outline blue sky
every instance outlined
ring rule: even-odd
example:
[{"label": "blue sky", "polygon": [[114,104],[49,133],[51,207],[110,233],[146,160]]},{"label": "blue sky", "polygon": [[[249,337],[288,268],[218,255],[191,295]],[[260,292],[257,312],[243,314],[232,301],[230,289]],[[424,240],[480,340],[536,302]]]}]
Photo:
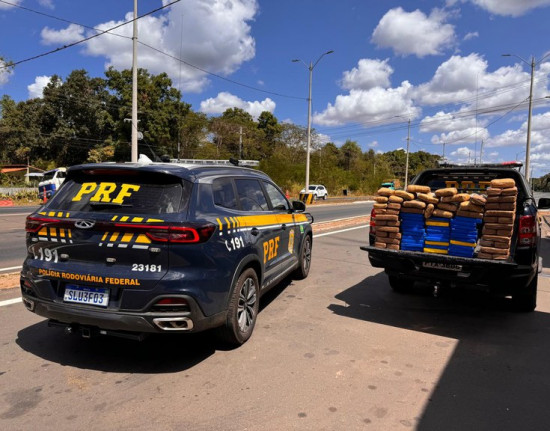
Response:
[{"label": "blue sky", "polygon": [[[271,111],[281,121],[307,125],[308,68],[302,62],[292,63],[292,58],[313,64],[325,51],[334,50],[319,61],[313,71],[313,126],[319,134],[316,143],[331,141],[341,146],[348,138],[359,143],[362,148],[383,152],[405,147],[409,118],[410,122],[410,151],[422,150],[445,156],[453,162],[499,162],[525,158],[531,58],[535,58],[531,151],[532,175],[536,177],[550,172],[550,122],[548,78],[550,71],[549,40],[550,0],[406,0],[183,0],[140,20],[138,34],[139,44],[137,64],[155,74],[166,71],[193,109],[217,116],[229,107],[237,106],[256,116],[263,110]],[[132,18],[133,0],[0,0],[0,57],[15,63],[96,34],[92,28],[109,29]],[[131,68],[131,23],[112,31],[126,37],[103,35],[62,51],[19,64],[10,72],[0,68],[0,92],[18,100],[41,96],[41,90],[54,73],[64,78],[73,70],[85,68],[91,76],[102,76],[106,67]],[[138,16],[170,3],[165,0],[138,0]],[[173,59],[182,59],[194,68]]]}]

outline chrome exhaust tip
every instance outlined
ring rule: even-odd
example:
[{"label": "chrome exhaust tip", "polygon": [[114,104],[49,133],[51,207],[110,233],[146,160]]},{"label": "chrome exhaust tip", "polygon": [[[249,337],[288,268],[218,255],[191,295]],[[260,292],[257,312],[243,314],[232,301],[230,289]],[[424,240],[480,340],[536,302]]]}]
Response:
[{"label": "chrome exhaust tip", "polygon": [[154,324],[161,329],[165,331],[188,331],[193,329],[193,322],[190,318],[186,317],[164,317],[162,318],[154,318],[153,321]]},{"label": "chrome exhaust tip", "polygon": [[22,300],[25,306],[29,311],[33,312],[35,307],[35,305],[34,301],[24,298],[22,298]]}]

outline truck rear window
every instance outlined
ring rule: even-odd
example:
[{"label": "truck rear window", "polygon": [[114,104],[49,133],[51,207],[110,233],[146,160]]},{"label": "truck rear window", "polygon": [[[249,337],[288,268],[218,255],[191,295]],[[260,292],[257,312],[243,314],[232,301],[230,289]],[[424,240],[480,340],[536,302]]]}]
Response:
[{"label": "truck rear window", "polygon": [[187,206],[192,186],[189,182],[174,176],[149,172],[123,171],[113,173],[97,171],[97,173],[89,174],[78,172],[70,177],[48,203],[46,208],[65,211],[122,213],[127,214],[166,214],[180,212]]}]

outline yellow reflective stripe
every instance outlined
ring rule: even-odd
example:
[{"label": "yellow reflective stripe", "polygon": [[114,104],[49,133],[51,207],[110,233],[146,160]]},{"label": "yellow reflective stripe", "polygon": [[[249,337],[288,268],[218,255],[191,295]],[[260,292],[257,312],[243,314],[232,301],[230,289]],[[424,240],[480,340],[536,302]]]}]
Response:
[{"label": "yellow reflective stripe", "polygon": [[69,238],[72,238],[72,232],[69,228],[68,233]]},{"label": "yellow reflective stripe", "polygon": [[124,242],[130,242],[133,236],[133,233],[125,233],[122,238],[121,241]]},{"label": "yellow reflective stripe", "polygon": [[59,218],[63,217],[63,212],[58,212],[57,215],[57,217],[61,217]]},{"label": "yellow reflective stripe", "polygon": [[47,213],[45,212],[39,212],[40,215],[47,215]]},{"label": "yellow reflective stripe", "polygon": [[305,214],[295,214],[294,217],[296,222],[301,222],[308,221],[308,220]]},{"label": "yellow reflective stripe", "polygon": [[148,217],[147,222],[162,222],[165,220],[157,219],[149,218]]},{"label": "yellow reflective stripe", "polygon": [[57,232],[56,228],[49,228],[49,233],[51,237],[55,237],[57,236]]},{"label": "yellow reflective stripe", "polygon": [[136,239],[135,242],[136,243],[151,243],[151,240],[144,234],[139,234]]},{"label": "yellow reflective stripe", "polygon": [[475,241],[474,243],[462,242],[463,241],[450,240],[451,244],[455,245],[471,247],[475,247],[476,245]]},{"label": "yellow reflective stripe", "polygon": [[132,222],[142,222],[144,219],[141,217],[134,217],[132,220]]},{"label": "yellow reflective stripe", "polygon": [[107,237],[109,232],[105,232],[101,240],[104,241],[105,241]]},{"label": "yellow reflective stripe", "polygon": [[44,227],[39,231],[39,235],[44,235],[44,236],[48,234],[48,228]]},{"label": "yellow reflective stripe", "polygon": [[120,221],[123,222],[128,221],[129,219],[129,217],[128,216],[125,216],[121,217]]},{"label": "yellow reflective stripe", "polygon": [[116,221],[118,217],[117,215],[116,215],[112,217],[112,221]]},{"label": "yellow reflective stripe", "polygon": [[110,239],[110,241],[116,241],[119,235],[119,232],[114,232]]},{"label": "yellow reflective stripe", "polygon": [[262,215],[248,216],[240,217],[239,220],[242,227],[262,226],[273,225],[287,223],[292,223],[294,222],[292,214],[280,214],[276,215]]},{"label": "yellow reflective stripe", "polygon": [[449,222],[443,222],[427,221],[426,224],[428,226],[436,226],[447,227],[449,226]]},{"label": "yellow reflective stripe", "polygon": [[223,231],[223,225],[220,219],[219,218],[215,219],[217,220],[219,226],[220,232]]},{"label": "yellow reflective stripe", "polygon": [[438,249],[428,248],[424,248],[424,252],[430,253],[443,254],[448,254],[448,250]]},{"label": "yellow reflective stripe", "polygon": [[59,236],[63,238],[65,237],[65,229],[59,229]]},{"label": "yellow reflective stripe", "polygon": [[65,217],[68,218],[70,217],[70,213],[66,213]]},{"label": "yellow reflective stripe", "polygon": [[231,226],[230,222],[227,217],[224,217],[225,220],[227,224],[228,230],[232,229],[231,228]]},{"label": "yellow reflective stripe", "polygon": [[425,241],[425,244],[430,245],[445,246],[449,246],[449,243],[447,242],[428,241]]},{"label": "yellow reflective stripe", "polygon": [[55,211],[50,211],[48,214],[48,216],[54,217],[55,215]]}]

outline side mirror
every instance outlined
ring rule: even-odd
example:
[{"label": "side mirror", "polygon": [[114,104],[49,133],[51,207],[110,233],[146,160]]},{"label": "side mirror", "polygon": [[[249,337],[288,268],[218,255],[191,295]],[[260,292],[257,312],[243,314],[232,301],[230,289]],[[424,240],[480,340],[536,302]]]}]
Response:
[{"label": "side mirror", "polygon": [[541,209],[549,209],[550,207],[550,198],[540,198],[538,202],[538,208]]},{"label": "side mirror", "polygon": [[306,205],[302,201],[296,200],[294,200],[291,202],[293,211],[300,212],[304,212],[306,209]]}]

